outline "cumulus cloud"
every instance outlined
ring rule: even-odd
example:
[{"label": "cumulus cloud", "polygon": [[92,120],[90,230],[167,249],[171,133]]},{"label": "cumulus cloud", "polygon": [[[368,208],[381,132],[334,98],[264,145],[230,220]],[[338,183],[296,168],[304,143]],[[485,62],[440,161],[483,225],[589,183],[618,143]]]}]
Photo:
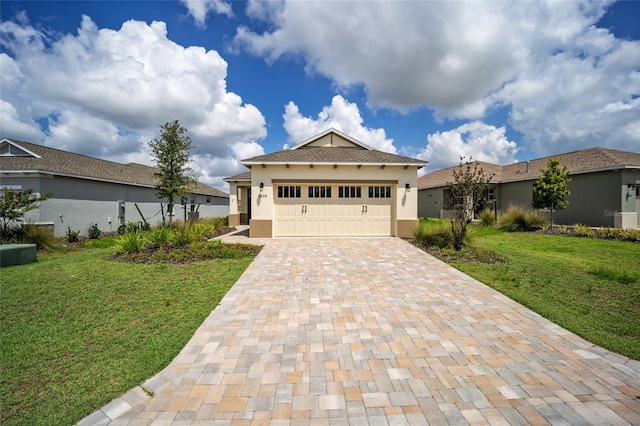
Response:
[{"label": "cumulus cloud", "polygon": [[176,119],[188,130],[195,146],[194,155],[218,157],[233,156],[233,144],[251,144],[266,136],[265,118],[255,106],[243,103],[241,97],[226,88],[227,64],[218,52],[198,47],[184,47],[168,39],[166,25],[162,22],[146,23],[132,20],[125,22],[119,30],[99,29],[89,17],[84,16],[77,34],[53,35],[36,30],[24,19],[0,22],[0,42],[13,57],[1,53],[0,95],[2,103],[2,136],[18,137],[83,154],[110,158],[145,157],[143,145],[159,135],[159,124]]},{"label": "cumulus cloud", "polygon": [[441,169],[459,164],[461,157],[498,164],[510,164],[514,162],[518,148],[516,143],[508,140],[505,127],[497,127],[477,121],[473,121],[449,131],[439,132],[428,135],[427,139],[428,143],[423,151],[417,157],[429,161],[427,172]]},{"label": "cumulus cloud", "polygon": [[317,120],[302,115],[297,105],[291,101],[285,106],[284,127],[289,136],[289,141],[296,144],[307,139],[332,127],[343,132],[356,139],[376,149],[387,152],[397,153],[392,139],[387,138],[384,129],[373,129],[363,126],[363,120],[357,104],[349,102],[339,95],[333,97],[330,107],[326,105],[318,115]]},{"label": "cumulus cloud", "polygon": [[437,118],[481,119],[496,108],[506,108],[510,113],[510,124],[522,133],[528,149],[542,155],[586,145],[598,145],[637,150],[640,139],[636,124],[640,121],[639,95],[640,91],[640,40],[617,40],[609,31],[595,26],[612,2],[571,1],[503,2],[372,2],[363,7],[361,2],[263,2],[252,0],[246,8],[256,18],[265,20],[272,30],[258,33],[247,27],[238,28],[235,38],[236,45],[271,62],[293,55],[303,58],[308,72],[326,75],[339,87],[363,86],[367,94],[369,106],[389,108],[405,112],[424,107],[431,109]]},{"label": "cumulus cloud", "polygon": [[225,15],[229,17],[233,15],[230,3],[220,0],[180,0],[181,3],[187,8],[189,13],[194,19],[198,27],[206,27],[206,19],[209,12]]},{"label": "cumulus cloud", "polygon": [[640,73],[637,68],[640,63],[640,42],[617,40],[604,31],[592,27],[589,42],[582,51],[588,51],[589,55],[581,55],[575,51],[562,51],[533,65],[491,96],[499,103],[510,103],[512,107],[510,118],[511,126],[525,135],[531,146],[531,150],[541,155],[549,155],[581,149],[585,146],[600,146],[637,152],[640,145],[640,97]]}]

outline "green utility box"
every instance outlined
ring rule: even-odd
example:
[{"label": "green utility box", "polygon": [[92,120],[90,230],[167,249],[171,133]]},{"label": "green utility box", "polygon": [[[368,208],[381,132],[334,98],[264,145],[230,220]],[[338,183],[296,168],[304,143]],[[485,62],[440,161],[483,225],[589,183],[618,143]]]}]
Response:
[{"label": "green utility box", "polygon": [[8,244],[6,245],[0,245],[0,267],[3,267],[17,265],[32,263],[37,261],[37,248],[35,244]]}]

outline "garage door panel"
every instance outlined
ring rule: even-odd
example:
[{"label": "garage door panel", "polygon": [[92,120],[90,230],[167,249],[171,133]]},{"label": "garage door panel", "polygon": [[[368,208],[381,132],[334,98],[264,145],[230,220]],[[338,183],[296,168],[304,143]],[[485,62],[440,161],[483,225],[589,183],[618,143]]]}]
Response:
[{"label": "garage door panel", "polygon": [[308,198],[308,186],[302,186],[301,198],[276,198],[274,205],[274,236],[392,236],[392,198],[368,198],[367,185],[362,185],[362,198],[338,198],[338,186],[332,186],[332,198]]}]

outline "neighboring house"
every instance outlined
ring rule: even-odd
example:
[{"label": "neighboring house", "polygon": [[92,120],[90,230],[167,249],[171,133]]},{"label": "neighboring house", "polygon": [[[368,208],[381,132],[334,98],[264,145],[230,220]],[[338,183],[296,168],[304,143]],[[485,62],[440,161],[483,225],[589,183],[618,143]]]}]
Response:
[{"label": "neighboring house", "polygon": [[428,162],[378,151],[334,129],[330,129],[286,150],[242,160],[242,164],[248,167],[251,171],[224,179],[230,183],[230,225],[250,224],[250,237],[301,236],[410,236],[412,227],[417,226],[417,170],[425,166]]},{"label": "neighboring house", "polygon": [[[41,194],[52,193],[52,198],[43,202],[39,209],[27,213],[25,220],[31,223],[43,223],[54,224],[54,236],[64,236],[68,228],[86,235],[89,226],[94,223],[104,232],[115,231],[121,223],[142,221],[143,217],[152,225],[162,222],[161,203],[166,215],[166,201],[156,197],[153,188],[156,182],[155,168],[133,163],[121,164],[72,153],[31,143],[4,138],[0,142],[0,188],[12,190],[31,190]],[[179,219],[192,216],[207,217],[223,217],[228,215],[228,194],[203,184],[197,183],[182,205],[179,199],[174,207],[174,218]]]},{"label": "neighboring house", "polygon": [[[591,226],[631,228],[640,228],[640,153],[628,152],[602,148],[594,148],[503,166],[482,162],[478,163],[488,175],[493,175],[486,203],[480,209],[489,209],[498,213],[505,210],[511,205],[517,205],[531,209],[533,186],[542,169],[547,169],[548,158],[557,158],[561,160],[560,166],[566,166],[570,172],[571,182],[567,185],[571,193],[568,197],[569,204],[567,208],[554,213],[554,223],[568,225],[572,225],[578,223]],[[418,216],[423,217],[447,217],[449,202],[445,189],[446,183],[453,181],[452,171],[458,166],[428,173],[418,179],[419,195]]]}]

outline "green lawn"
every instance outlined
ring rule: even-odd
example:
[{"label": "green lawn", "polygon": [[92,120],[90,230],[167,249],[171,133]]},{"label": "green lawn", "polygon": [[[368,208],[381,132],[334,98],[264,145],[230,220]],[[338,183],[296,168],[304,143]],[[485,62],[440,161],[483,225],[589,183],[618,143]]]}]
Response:
[{"label": "green lawn", "polygon": [[499,253],[511,260],[503,264],[487,264],[452,262],[455,267],[479,280],[563,327],[602,347],[640,361],[640,244],[636,243],[527,233],[507,233],[491,229],[474,227],[473,245]]},{"label": "green lawn", "polygon": [[[2,423],[7,425],[72,424],[158,372],[172,360],[249,264],[253,258],[215,260],[178,265],[133,264],[111,261],[109,244],[99,244],[71,252],[38,253],[39,262],[0,270],[0,412]],[[474,242],[477,246],[497,252],[511,260],[505,264],[481,264],[454,262],[455,266],[564,327],[605,348],[640,361],[640,244],[521,233],[507,233],[485,228],[476,228]]]},{"label": "green lawn", "polygon": [[1,269],[0,316],[1,353],[0,358],[0,417],[3,425],[67,425],[72,424],[163,369],[179,352],[204,320],[250,263],[252,258],[216,260],[177,265],[169,264],[131,264],[108,260],[112,250],[108,248],[86,248],[71,252],[39,253],[37,263]]}]

